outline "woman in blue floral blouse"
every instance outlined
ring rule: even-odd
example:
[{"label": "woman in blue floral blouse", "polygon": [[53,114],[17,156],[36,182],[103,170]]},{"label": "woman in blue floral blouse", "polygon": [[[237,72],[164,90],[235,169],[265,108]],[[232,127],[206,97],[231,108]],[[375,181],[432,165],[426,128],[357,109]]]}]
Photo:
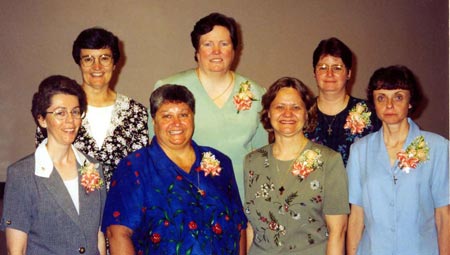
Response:
[{"label": "woman in blue floral blouse", "polygon": [[347,176],[340,154],[322,145],[314,143],[307,139],[303,132],[311,127],[312,117],[310,110],[315,101],[312,94],[302,82],[294,78],[285,77],[280,79],[273,84],[262,98],[263,111],[261,117],[261,122],[274,138],[274,142],[258,149],[247,155],[244,162],[245,184],[245,210],[250,223],[248,228],[249,254],[309,254],[313,255],[328,254],[343,254],[345,233],[349,211],[347,185]]},{"label": "woman in blue floral blouse", "polygon": [[352,76],[352,61],[353,55],[351,51],[343,42],[336,38],[329,38],[320,42],[313,54],[313,68],[319,94],[313,109],[313,113],[316,117],[311,130],[306,133],[306,136],[313,141],[325,145],[341,154],[345,166],[348,160],[350,147],[353,142],[362,137],[379,129],[380,123],[376,115],[367,105],[366,101],[353,97],[348,94],[347,85]]},{"label": "woman in blue floral blouse", "polygon": [[192,94],[186,87],[177,85],[164,85],[153,92],[150,99],[150,112],[152,116],[155,136],[150,145],[129,155],[120,162],[113,176],[105,207],[103,226],[110,241],[111,254],[196,254],[200,255],[223,254],[240,254],[240,247],[245,250],[245,230],[247,224],[235,179],[231,161],[227,156],[212,148],[198,145],[192,139],[194,127],[195,100]]}]

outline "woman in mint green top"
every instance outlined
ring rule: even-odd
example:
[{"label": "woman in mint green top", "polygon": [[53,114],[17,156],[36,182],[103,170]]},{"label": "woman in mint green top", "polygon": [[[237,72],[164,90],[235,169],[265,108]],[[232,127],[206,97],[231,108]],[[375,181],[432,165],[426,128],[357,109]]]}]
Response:
[{"label": "woman in mint green top", "polygon": [[[191,35],[192,44],[195,49],[195,59],[198,64],[197,68],[188,70],[158,81],[153,88],[155,89],[165,84],[176,84],[186,86],[193,94],[196,100],[195,130],[193,138],[198,144],[210,146],[216,148],[231,158],[240,194],[242,200],[244,195],[243,174],[243,159],[246,154],[255,149],[267,144],[267,133],[259,122],[259,114],[261,107],[260,101],[265,90],[253,81],[242,76],[230,70],[235,57],[235,51],[238,46],[237,26],[234,19],[218,13],[212,13],[196,22]],[[149,136],[153,137],[153,125],[149,122]]]}]

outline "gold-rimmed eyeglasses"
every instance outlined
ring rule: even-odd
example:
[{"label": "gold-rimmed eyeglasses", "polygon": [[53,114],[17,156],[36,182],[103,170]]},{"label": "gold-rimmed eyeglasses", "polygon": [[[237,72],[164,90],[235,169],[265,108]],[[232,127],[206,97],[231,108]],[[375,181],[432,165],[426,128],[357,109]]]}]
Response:
[{"label": "gold-rimmed eyeglasses", "polygon": [[103,66],[107,66],[111,65],[113,58],[111,55],[107,54],[104,54],[97,57],[90,55],[82,56],[80,61],[81,65],[85,67],[89,67],[93,65],[97,59],[98,63]]},{"label": "gold-rimmed eyeglasses", "polygon": [[70,111],[70,112],[65,108],[58,108],[51,112],[45,112],[51,114],[58,120],[66,120],[69,115],[69,113],[71,114],[72,118],[77,119],[83,119],[85,116],[85,112],[81,112],[81,109],[78,107],[75,108]]},{"label": "gold-rimmed eyeglasses", "polygon": [[316,72],[321,73],[325,73],[329,71],[327,70],[331,70],[333,73],[340,74],[344,72],[345,66],[341,64],[336,64],[329,66],[331,65],[324,64],[320,64],[316,66]]}]

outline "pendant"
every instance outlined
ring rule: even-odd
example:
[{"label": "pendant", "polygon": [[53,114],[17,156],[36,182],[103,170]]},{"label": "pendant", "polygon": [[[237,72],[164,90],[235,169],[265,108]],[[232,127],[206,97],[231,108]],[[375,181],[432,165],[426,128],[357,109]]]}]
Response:
[{"label": "pendant", "polygon": [[199,188],[197,192],[203,197],[207,196],[206,195],[206,192],[204,190],[200,189]]},{"label": "pendant", "polygon": [[331,125],[328,125],[328,127],[327,131],[329,136],[331,136],[333,129],[332,131]]},{"label": "pendant", "polygon": [[282,185],[279,189],[280,195],[284,195],[283,194],[285,190],[283,186]]}]

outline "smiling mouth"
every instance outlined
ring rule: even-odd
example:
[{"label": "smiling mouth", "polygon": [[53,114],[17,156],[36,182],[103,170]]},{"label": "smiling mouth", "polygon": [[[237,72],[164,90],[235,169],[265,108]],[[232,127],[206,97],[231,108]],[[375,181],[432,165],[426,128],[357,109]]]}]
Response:
[{"label": "smiling mouth", "polygon": [[211,59],[210,62],[217,63],[223,62],[223,59],[219,58],[213,58],[215,59]]},{"label": "smiling mouth", "polygon": [[104,74],[104,72],[93,72],[89,74],[92,76],[95,77],[102,77]]},{"label": "smiling mouth", "polygon": [[174,135],[178,135],[183,133],[183,131],[181,130],[177,130],[173,131],[169,131],[169,134]]},{"label": "smiling mouth", "polygon": [[283,124],[294,124],[297,122],[293,120],[281,120],[280,123]]}]

